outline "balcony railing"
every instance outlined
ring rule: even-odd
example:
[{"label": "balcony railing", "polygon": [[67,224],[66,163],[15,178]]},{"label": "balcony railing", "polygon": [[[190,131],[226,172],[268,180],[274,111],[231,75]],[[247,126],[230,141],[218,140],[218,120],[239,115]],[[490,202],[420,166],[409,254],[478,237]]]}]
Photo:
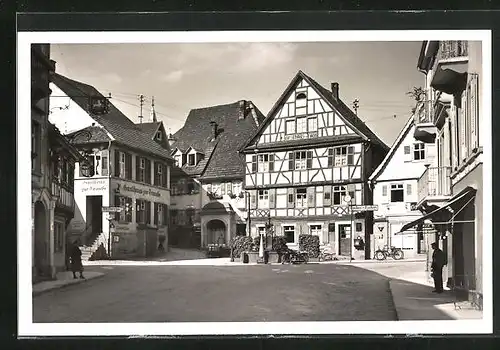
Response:
[{"label": "balcony railing", "polygon": [[58,180],[52,179],[52,195],[58,197],[56,204],[60,206],[64,207],[70,210],[74,210],[75,203],[74,200],[74,195],[71,189],[57,181]]},{"label": "balcony railing", "polygon": [[420,124],[433,123],[434,120],[433,115],[433,107],[434,101],[430,100],[425,100],[418,102],[415,111],[415,123],[416,125]]},{"label": "balcony railing", "polygon": [[438,55],[438,60],[443,60],[448,59],[468,56],[468,41],[440,41],[439,46]]},{"label": "balcony railing", "polygon": [[419,204],[428,197],[432,197],[451,196],[451,178],[450,180],[451,167],[428,167],[418,181],[418,198]]}]

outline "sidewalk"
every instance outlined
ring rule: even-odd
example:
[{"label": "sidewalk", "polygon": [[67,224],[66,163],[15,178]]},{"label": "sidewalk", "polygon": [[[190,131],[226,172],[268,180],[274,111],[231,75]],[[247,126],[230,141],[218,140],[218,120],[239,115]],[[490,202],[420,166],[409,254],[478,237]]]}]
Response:
[{"label": "sidewalk", "polygon": [[474,309],[472,305],[466,301],[458,301],[453,292],[446,287],[442,294],[432,293],[434,288],[433,283],[428,279],[425,271],[410,273],[397,279],[391,279],[389,283],[394,303],[399,320],[447,320],[482,319],[482,311]]},{"label": "sidewalk", "polygon": [[99,272],[94,272],[92,271],[84,272],[85,279],[74,279],[72,273],[72,272],[67,271],[65,272],[61,272],[57,274],[57,280],[45,281],[34,284],[32,288],[32,295],[36,296],[49,291],[56,289],[62,288],[67,286],[76,284],[83,283],[89,280],[104,276],[106,274]]}]

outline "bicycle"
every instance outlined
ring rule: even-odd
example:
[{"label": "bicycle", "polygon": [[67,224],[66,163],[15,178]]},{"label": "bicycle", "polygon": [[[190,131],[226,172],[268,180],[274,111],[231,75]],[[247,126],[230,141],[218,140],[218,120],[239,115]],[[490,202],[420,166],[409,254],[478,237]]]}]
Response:
[{"label": "bicycle", "polygon": [[290,249],[284,253],[283,257],[282,264],[286,263],[297,264],[304,263],[308,263],[309,259],[308,253],[306,252],[298,252],[294,250]]},{"label": "bicycle", "polygon": [[333,253],[325,251],[320,251],[319,257],[319,261],[321,262],[326,261],[333,261],[335,256]]},{"label": "bicycle", "polygon": [[404,254],[401,248],[397,248],[393,246],[389,247],[385,245],[383,249],[378,249],[375,253],[375,259],[380,261],[382,260],[386,260],[388,256],[389,257],[393,258],[395,260],[399,260],[403,259],[404,255]]}]

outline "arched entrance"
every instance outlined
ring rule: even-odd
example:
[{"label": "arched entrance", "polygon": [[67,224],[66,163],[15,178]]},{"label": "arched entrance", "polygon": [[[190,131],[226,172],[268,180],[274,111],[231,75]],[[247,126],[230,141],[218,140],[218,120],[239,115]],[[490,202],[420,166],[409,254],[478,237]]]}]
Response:
[{"label": "arched entrance", "polygon": [[35,242],[34,253],[34,264],[37,276],[42,276],[46,271],[48,264],[48,231],[47,212],[43,202],[37,201],[34,208],[34,238]]},{"label": "arched entrance", "polygon": [[214,220],[210,220],[207,224],[207,244],[218,244],[229,243],[227,242],[226,241],[226,231],[227,229],[225,224],[223,221],[216,219],[212,219]]}]

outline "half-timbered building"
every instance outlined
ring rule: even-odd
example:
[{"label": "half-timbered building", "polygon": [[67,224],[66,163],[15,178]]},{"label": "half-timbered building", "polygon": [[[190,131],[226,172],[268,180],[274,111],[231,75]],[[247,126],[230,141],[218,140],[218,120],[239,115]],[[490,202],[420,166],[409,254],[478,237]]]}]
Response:
[{"label": "half-timbered building", "polygon": [[[272,108],[254,136],[240,151],[245,154],[246,167],[245,188],[250,194],[251,235],[255,236],[262,232],[269,217],[277,235],[284,235],[292,248],[297,247],[299,234],[319,235],[321,245],[330,246],[338,255],[351,255],[354,238],[361,237],[366,242],[365,249],[369,253],[369,243],[373,225],[373,215],[369,212],[352,213],[349,206],[372,204],[372,197],[367,181],[370,174],[380,163],[389,149],[339,98],[339,83],[331,83],[331,91],[326,89],[300,70]],[[352,254],[361,258],[366,254],[364,250]],[[346,203],[349,194],[351,201]]]}]

